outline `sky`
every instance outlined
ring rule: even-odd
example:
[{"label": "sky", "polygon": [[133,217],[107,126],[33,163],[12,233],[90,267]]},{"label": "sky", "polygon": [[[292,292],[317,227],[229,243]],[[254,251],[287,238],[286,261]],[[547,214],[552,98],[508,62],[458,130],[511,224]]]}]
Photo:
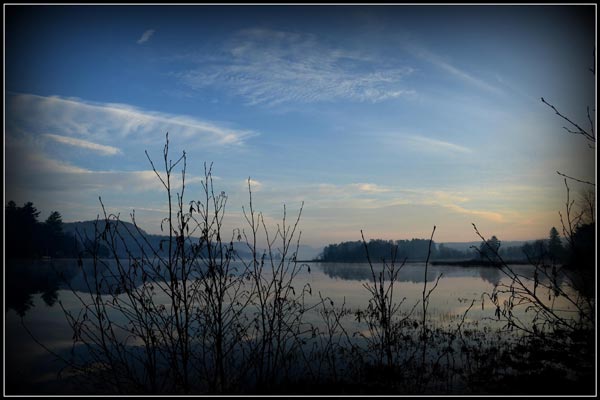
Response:
[{"label": "sky", "polygon": [[[151,233],[160,233],[160,220],[166,215],[167,199],[145,153],[160,167],[167,131],[171,159],[187,153],[186,201],[201,199],[205,163],[212,163],[215,191],[228,194],[226,228],[245,228],[242,207],[249,207],[248,182],[251,178],[253,207],[264,213],[266,224],[274,228],[286,209],[288,222],[303,208],[299,226],[302,244],[315,246],[360,239],[361,229],[367,238],[399,239],[428,238],[435,224],[437,242],[478,241],[472,223],[487,237],[495,235],[502,240],[527,240],[547,237],[551,226],[559,227],[566,196],[565,183],[556,171],[595,183],[595,152],[582,137],[564,131],[565,122],[541,101],[541,97],[582,126],[589,127],[587,106],[595,119],[594,51],[596,43],[596,7],[591,5],[535,6],[320,6],[264,5],[96,6],[4,5],[4,95],[4,201],[33,202],[43,220],[56,209],[66,222],[94,219],[101,212],[100,197],[107,209],[127,221],[133,209],[139,226]],[[570,180],[572,199],[586,186]]]}]

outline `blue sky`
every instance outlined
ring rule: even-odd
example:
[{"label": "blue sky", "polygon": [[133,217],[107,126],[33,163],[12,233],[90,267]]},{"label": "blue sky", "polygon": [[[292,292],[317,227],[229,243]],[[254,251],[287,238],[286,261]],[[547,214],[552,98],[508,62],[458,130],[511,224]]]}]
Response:
[{"label": "blue sky", "polygon": [[141,227],[157,234],[167,204],[143,151],[159,161],[168,130],[173,158],[184,149],[188,156],[189,200],[198,198],[204,162],[214,162],[215,187],[229,194],[227,227],[242,226],[241,209],[247,202],[246,179],[252,177],[255,206],[264,212],[267,222],[275,223],[281,216],[284,203],[291,214],[304,202],[302,243],[317,246],[345,240],[359,240],[361,228],[368,237],[397,239],[426,238],[437,224],[436,241],[476,241],[471,223],[476,223],[484,234],[509,241],[546,237],[551,226],[561,227],[558,214],[566,202],[564,183],[556,171],[594,181],[595,155],[582,138],[563,131],[563,121],[539,100],[541,96],[578,122],[587,123],[586,107],[595,105],[594,76],[589,70],[595,59],[595,6],[395,6],[5,6],[5,201],[33,201],[44,217],[57,209],[66,221],[93,219],[100,211],[99,196],[110,211],[119,212],[125,219],[134,208]]}]

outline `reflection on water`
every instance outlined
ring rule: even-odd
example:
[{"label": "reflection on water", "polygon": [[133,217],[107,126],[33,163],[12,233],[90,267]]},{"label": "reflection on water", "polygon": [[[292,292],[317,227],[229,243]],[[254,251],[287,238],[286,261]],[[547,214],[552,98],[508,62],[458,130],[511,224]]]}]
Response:
[{"label": "reflection on water", "polygon": [[41,294],[41,297],[46,304],[50,306],[54,305],[58,298],[58,290],[64,287],[65,282],[71,281],[77,273],[77,266],[74,260],[70,260],[54,262],[35,260],[8,260],[5,267],[5,277],[6,281],[5,290],[5,301],[6,307],[14,310],[19,316],[23,316],[34,306],[33,297],[36,294]]},{"label": "reflection on water", "polygon": [[[67,310],[77,310],[81,305],[71,290],[80,293],[90,293],[84,275],[92,273],[90,260],[84,260],[83,268],[78,267],[77,260],[53,260],[49,261],[13,261],[6,264],[5,301],[7,382],[14,392],[31,389],[34,384],[43,392],[44,387],[48,390],[56,384],[56,373],[60,368],[38,344],[34,343],[20,324],[22,319],[37,338],[45,345],[57,352],[66,352],[70,350],[72,332],[64,317],[62,308],[57,306],[57,300]],[[396,302],[404,300],[403,311],[408,310],[421,299],[425,277],[429,283],[443,276],[430,299],[428,312],[436,326],[450,326],[467,310],[473,301],[481,303],[482,293],[490,293],[494,286],[507,282],[502,270],[491,267],[429,266],[426,278],[423,263],[413,263],[402,266],[394,292]],[[343,304],[350,310],[364,309],[368,305],[369,294],[362,285],[373,278],[368,264],[310,263],[311,273],[306,269],[296,278],[298,286],[310,284],[313,295],[308,301],[317,302],[319,293],[330,298],[338,306]],[[494,309],[478,306],[469,310],[468,319],[482,328],[494,326]],[[513,266],[520,275],[532,277],[535,269],[530,266]],[[350,332],[361,328],[350,313],[346,320]],[[319,316],[316,312],[305,316],[311,323],[319,324]],[[114,268],[114,263],[107,262],[106,268]],[[381,265],[375,265],[376,275],[381,269]],[[417,306],[415,316],[420,312]]]},{"label": "reflection on water", "polygon": [[[115,260],[103,260],[94,266],[91,259],[84,259],[79,267],[77,259],[54,259],[52,260],[7,260],[5,269],[6,277],[5,301],[7,309],[12,309],[20,316],[25,316],[34,305],[33,296],[41,294],[41,298],[47,306],[52,306],[59,298],[59,291],[63,297],[72,295],[72,291],[84,293],[90,293],[90,285],[94,291],[94,268],[98,273],[102,274],[104,286],[100,288],[101,293],[108,294],[110,286],[117,282],[117,269]],[[142,284],[142,279],[141,275],[136,278],[136,285]]]},{"label": "reflection on water", "polygon": [[[76,259],[46,261],[36,260],[7,261],[5,301],[6,308],[14,310],[21,317],[26,315],[35,305],[34,296],[38,294],[45,305],[52,306],[61,298],[67,301],[74,292],[89,293],[90,289],[85,279],[93,276],[93,266],[90,260],[83,260],[83,265],[79,267]],[[371,268],[365,263],[310,263],[312,273],[304,269],[296,279],[299,284],[310,283],[315,294],[320,292],[324,295],[340,301],[346,300],[353,307],[364,307],[368,299],[368,294],[362,284],[373,280]],[[508,279],[500,269],[492,267],[429,265],[427,275],[427,282],[434,282],[438,277],[442,277],[431,301],[437,299],[438,305],[449,311],[458,298],[471,298],[480,297],[483,292],[488,292],[495,286]],[[399,299],[403,297],[417,301],[420,297],[425,277],[424,263],[407,263],[400,270],[397,283]],[[534,268],[525,264],[511,267],[524,277],[533,278]],[[116,269],[114,261],[108,261],[96,268],[107,269],[112,272]],[[381,271],[381,265],[374,264],[374,271],[377,276]],[[108,273],[103,276],[109,279],[112,274]]]},{"label": "reflection on water", "polygon": [[491,267],[480,267],[482,268],[478,268],[480,277],[485,281],[490,283],[491,285],[496,286],[500,283],[502,275],[501,271],[499,269]]},{"label": "reflection on water", "polygon": [[[474,301],[481,305],[482,294],[491,292],[494,286],[502,282],[503,273],[496,268],[488,267],[470,267],[435,265],[430,265],[427,269],[427,275],[428,289],[441,276],[437,286],[429,300],[428,314],[433,318],[433,322],[445,325],[460,317]],[[365,263],[346,264],[342,263],[315,263],[315,270],[320,271],[320,276],[313,276],[314,284],[325,293],[339,302],[345,301],[347,307],[354,310],[365,307],[369,300],[369,294],[362,285],[374,279],[369,264]],[[415,304],[421,302],[425,278],[425,263],[407,263],[400,269],[397,281],[394,286],[394,302],[403,303],[400,311],[409,312]],[[489,307],[483,309],[479,307],[473,307],[469,314],[468,320],[484,324],[483,319],[492,317],[493,313]],[[381,264],[373,264],[376,279],[382,268]],[[415,309],[414,316],[420,316],[420,306]]]},{"label": "reflection on water", "polygon": [[[501,271],[493,267],[467,267],[435,265],[428,266],[427,281],[430,282],[435,281],[440,274],[446,276],[472,278],[476,279],[477,273],[481,279],[495,285],[499,283],[502,275]],[[328,277],[349,280],[372,280],[374,271],[377,276],[381,271],[381,265],[374,265],[374,270],[372,272],[368,264],[360,263],[321,263],[317,265]],[[424,263],[409,263],[401,267],[398,277],[398,281],[402,282],[425,283],[425,274]]]}]

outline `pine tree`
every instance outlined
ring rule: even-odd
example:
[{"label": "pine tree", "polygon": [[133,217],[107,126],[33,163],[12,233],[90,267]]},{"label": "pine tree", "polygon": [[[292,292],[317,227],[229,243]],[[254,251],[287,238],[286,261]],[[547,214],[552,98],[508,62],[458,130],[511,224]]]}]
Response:
[{"label": "pine tree", "polygon": [[548,248],[548,252],[551,259],[553,263],[558,262],[562,262],[564,254],[564,250],[562,244],[559,233],[555,227],[552,227],[549,234]]}]

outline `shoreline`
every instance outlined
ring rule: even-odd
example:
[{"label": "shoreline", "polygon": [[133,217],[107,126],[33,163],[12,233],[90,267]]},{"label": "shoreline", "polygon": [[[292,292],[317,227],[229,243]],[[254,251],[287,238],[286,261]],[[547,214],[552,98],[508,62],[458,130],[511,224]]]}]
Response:
[{"label": "shoreline", "polygon": [[[500,266],[503,264],[488,261],[472,260],[449,260],[447,261],[439,260],[429,261],[429,265],[463,266]],[[335,261],[313,260],[298,260],[297,263],[318,263],[331,264],[335,263],[352,264],[364,264],[369,262],[367,261]],[[528,261],[524,260],[508,260],[504,262],[509,265],[527,265],[532,264]],[[406,260],[404,264],[423,264],[426,262],[422,260]],[[373,263],[374,265],[382,262],[379,260]],[[400,265],[403,263],[397,261],[396,264]]]}]

